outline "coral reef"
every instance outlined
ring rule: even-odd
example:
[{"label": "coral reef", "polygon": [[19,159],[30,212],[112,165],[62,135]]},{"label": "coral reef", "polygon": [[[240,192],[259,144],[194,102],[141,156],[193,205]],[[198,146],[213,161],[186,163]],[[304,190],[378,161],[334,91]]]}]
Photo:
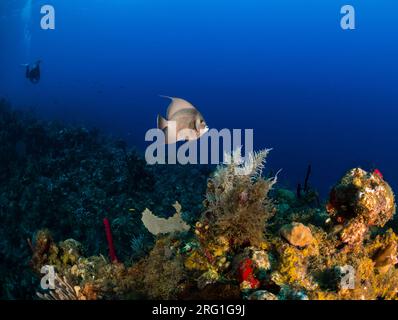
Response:
[{"label": "coral reef", "polygon": [[[141,213],[146,207],[159,212],[166,218],[176,200],[184,207],[189,209],[189,216],[183,216],[188,223],[195,223],[203,209],[202,202],[209,170],[207,166],[148,166],[142,156],[124,143],[102,134],[98,130],[67,126],[54,122],[39,121],[30,113],[14,110],[5,100],[0,100],[0,213],[2,238],[0,242],[0,299],[30,299],[35,296],[36,287],[31,284],[33,275],[29,267],[31,250],[26,238],[32,243],[37,231],[43,229],[51,230],[55,240],[71,238],[76,239],[83,244],[86,251],[93,255],[108,254],[108,245],[103,225],[103,217],[107,217],[112,228],[113,240],[117,257],[128,265],[141,259],[153,245],[154,238],[141,223]],[[131,240],[139,237],[145,238],[145,246],[140,255],[132,255]]]},{"label": "coral reef", "polygon": [[[260,175],[240,175],[237,171],[227,172],[237,164],[231,163],[219,168],[209,180],[209,187],[205,202],[205,210],[192,232],[181,232],[177,229],[170,229],[168,234],[158,234],[155,245],[148,256],[129,267],[119,263],[113,264],[101,257],[76,257],[83,251],[78,243],[70,240],[55,245],[47,230],[39,232],[34,242],[32,263],[36,270],[41,265],[50,263],[55,266],[64,280],[53,293],[39,294],[41,298],[104,299],[110,298],[187,299],[218,299],[289,300],[398,299],[398,287],[397,253],[398,237],[391,229],[385,231],[381,228],[378,233],[370,233],[354,246],[343,246],[341,235],[328,224],[326,211],[320,216],[318,210],[311,210],[302,218],[306,222],[291,221],[292,215],[282,216],[273,207],[275,202],[266,196],[277,179],[264,180]],[[252,208],[262,219],[261,224],[264,228],[261,233],[250,231],[243,225],[238,232],[235,227],[224,224],[220,229],[219,222],[223,215],[233,215],[232,210],[243,217],[237,220],[231,219],[230,223],[252,224],[247,220],[254,217],[247,207]],[[377,197],[365,211],[355,211],[364,214],[372,211],[372,221],[378,221],[379,228],[392,217],[394,206],[382,206],[389,201]],[[280,201],[294,201],[293,197],[283,189],[275,193]],[[352,208],[362,208],[362,197],[350,198]],[[318,220],[319,216],[325,217],[323,226],[316,226],[310,222]],[[377,180],[386,192],[390,190],[386,181]],[[392,211],[378,210],[379,217],[374,217],[376,208],[391,208]],[[234,200],[234,206],[226,206],[227,199]],[[333,188],[329,203],[334,203],[335,196]],[[345,210],[346,217],[358,217],[353,211],[350,216]],[[242,203],[242,188],[247,192]],[[181,207],[176,206],[177,213],[181,213]],[[302,210],[300,206],[291,205],[295,208]],[[262,160],[256,163],[264,163],[264,152]],[[275,232],[266,231],[274,228]],[[266,193],[258,192],[265,189]],[[355,169],[349,172],[359,172]]]},{"label": "coral reef", "polygon": [[[294,300],[398,299],[398,276],[397,263],[398,237],[391,228],[386,231],[380,228],[393,216],[395,205],[391,190],[386,182],[360,169],[354,169],[349,172],[359,173],[363,184],[376,181],[377,185],[372,184],[374,192],[367,189],[368,194],[364,196],[360,191],[340,196],[341,202],[336,202],[336,187],[332,190],[327,207],[330,215],[330,203],[342,205],[348,198],[352,210],[336,211],[353,220],[367,221],[366,228],[378,226],[380,231],[369,232],[353,245],[344,243],[340,234],[330,222],[325,209],[317,208],[308,207],[300,223],[300,216],[278,210],[274,202],[289,202],[290,211],[303,210],[302,201],[286,190],[274,190],[274,200],[267,195],[276,182],[276,178],[265,180],[256,168],[240,171],[230,170],[237,164],[233,162],[225,166],[220,166],[209,180],[204,212],[196,224],[193,232],[179,232],[178,228],[166,234],[158,234],[155,245],[147,257],[129,267],[120,264],[112,264],[99,257],[75,258],[81,247],[75,242],[55,244],[46,230],[37,234],[32,261],[42,265],[50,262],[56,266],[62,276],[74,274],[66,293],[63,285],[53,293],[39,294],[43,298],[96,298],[204,299]],[[253,212],[262,218],[260,223],[262,230],[248,230],[247,225],[252,226]],[[259,165],[264,163],[266,152],[253,155],[250,161]],[[348,186],[352,180],[345,177],[337,186]],[[320,217],[325,218],[321,227],[312,222],[319,222]],[[334,223],[345,226],[337,217]],[[239,219],[229,218],[234,215],[240,215]],[[86,294],[87,288],[91,288],[91,295]],[[176,206],[177,213],[181,213],[181,207]],[[225,214],[228,218],[219,225]],[[383,192],[390,200],[380,196]],[[94,266],[89,271],[87,265]],[[243,225],[236,228],[237,222]],[[238,165],[242,168],[248,163]],[[246,196],[241,196],[243,189]]]},{"label": "coral reef", "polygon": [[[0,245],[1,260],[0,267],[1,298],[47,299],[55,300],[140,299],[212,299],[293,300],[398,299],[398,237],[393,219],[396,207],[393,191],[378,170],[370,172],[357,168],[348,171],[333,188],[326,204],[320,203],[316,191],[309,186],[310,166],[307,171],[303,186],[294,191],[277,187],[277,178],[268,173],[263,176],[268,149],[252,154],[242,162],[239,149],[227,156],[225,165],[221,165],[210,175],[207,167],[156,166],[148,167],[138,153],[129,149],[122,141],[114,141],[96,131],[41,122],[26,114],[13,111],[5,101],[0,101],[0,211],[2,238]],[[54,289],[42,290],[40,286],[42,266],[51,266],[55,269]]]},{"label": "coral reef", "polygon": [[344,244],[354,245],[362,242],[369,227],[374,226],[383,227],[393,216],[396,209],[394,195],[389,185],[383,179],[378,171],[370,173],[358,168],[349,171],[332,190],[330,196],[330,200],[327,206],[327,210],[331,217],[336,232],[339,232],[341,240]]},{"label": "coral reef", "polygon": [[185,263],[186,268],[198,276],[197,286],[200,291],[208,286],[212,286],[220,282],[238,286],[242,290],[257,288],[261,283],[256,277],[256,272],[265,271],[264,266],[268,260],[267,254],[261,251],[266,245],[265,230],[267,221],[272,217],[275,211],[272,202],[267,196],[272,187],[276,182],[276,177],[265,180],[261,175],[269,149],[252,155],[243,163],[236,160],[240,157],[240,150],[236,150],[230,157],[227,165],[220,166],[209,180],[205,203],[205,211],[200,220],[196,225],[195,232],[196,239],[190,244]]}]

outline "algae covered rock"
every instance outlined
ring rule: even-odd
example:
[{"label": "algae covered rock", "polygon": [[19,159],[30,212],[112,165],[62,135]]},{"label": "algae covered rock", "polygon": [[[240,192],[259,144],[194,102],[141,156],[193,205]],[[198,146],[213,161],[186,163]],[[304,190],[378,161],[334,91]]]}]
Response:
[{"label": "algae covered rock", "polygon": [[389,244],[385,247],[380,249],[374,257],[375,267],[379,269],[380,272],[388,271],[389,268],[394,265],[398,263],[397,250],[397,242],[394,241]]},{"label": "algae covered rock", "polygon": [[335,225],[343,225],[340,237],[343,243],[354,244],[362,242],[365,234],[370,226],[374,226],[383,227],[393,216],[396,210],[394,195],[391,188],[378,171],[369,173],[359,168],[356,168],[349,171],[341,180],[338,184],[334,186],[331,192],[327,210],[332,220]]},{"label": "algae covered rock", "polygon": [[61,257],[63,264],[71,263],[72,264],[76,263],[83,253],[83,247],[81,243],[73,239],[67,239],[59,244],[60,249],[62,254]]},{"label": "algae covered rock", "polygon": [[269,292],[265,290],[258,290],[254,292],[248,297],[248,300],[255,300],[259,301],[260,300],[278,300],[278,297],[272,293]]},{"label": "algae covered rock", "polygon": [[302,224],[293,222],[293,223],[283,226],[280,231],[281,236],[285,239],[292,245],[298,247],[305,247],[311,244],[314,240],[310,229]]}]

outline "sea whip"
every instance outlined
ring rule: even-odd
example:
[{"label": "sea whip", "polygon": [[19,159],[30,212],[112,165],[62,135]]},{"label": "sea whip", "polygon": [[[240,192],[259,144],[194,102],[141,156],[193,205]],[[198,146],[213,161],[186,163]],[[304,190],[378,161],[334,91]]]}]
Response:
[{"label": "sea whip", "polygon": [[117,259],[114,246],[113,241],[110,224],[108,218],[104,218],[103,221],[105,228],[106,235],[109,249],[109,254],[111,261],[117,263],[118,261],[118,259]]}]

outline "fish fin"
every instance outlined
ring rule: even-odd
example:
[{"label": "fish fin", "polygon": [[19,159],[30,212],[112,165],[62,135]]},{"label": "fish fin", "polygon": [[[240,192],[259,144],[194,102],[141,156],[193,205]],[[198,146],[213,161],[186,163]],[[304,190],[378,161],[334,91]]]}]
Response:
[{"label": "fish fin", "polygon": [[168,121],[164,118],[162,116],[158,115],[157,120],[157,125],[158,129],[164,130],[168,125]]},{"label": "fish fin", "polygon": [[177,137],[177,142],[185,141],[189,141],[190,139],[185,138],[187,137],[179,136],[181,137]]},{"label": "fish fin", "polygon": [[184,99],[166,96],[162,96],[161,94],[161,97],[170,99],[172,100],[168,108],[166,116],[170,120],[174,114],[182,110],[191,109],[196,110],[196,109],[192,104],[185,100]]}]

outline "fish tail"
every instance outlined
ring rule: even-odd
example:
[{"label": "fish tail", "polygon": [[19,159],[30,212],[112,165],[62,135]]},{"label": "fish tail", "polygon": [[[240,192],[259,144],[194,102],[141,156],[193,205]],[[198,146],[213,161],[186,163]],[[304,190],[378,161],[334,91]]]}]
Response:
[{"label": "fish tail", "polygon": [[157,120],[157,125],[158,129],[164,130],[168,125],[168,121],[164,118],[162,116],[158,115]]}]

